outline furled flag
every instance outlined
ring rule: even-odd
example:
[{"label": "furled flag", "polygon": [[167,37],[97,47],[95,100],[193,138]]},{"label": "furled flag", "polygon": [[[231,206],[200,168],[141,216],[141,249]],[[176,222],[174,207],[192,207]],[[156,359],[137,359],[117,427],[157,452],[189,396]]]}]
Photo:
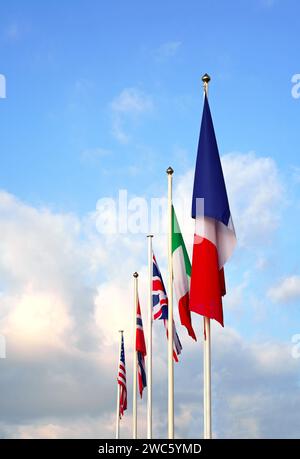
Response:
[{"label": "furled flag", "polygon": [[[159,319],[163,319],[167,337],[168,339],[168,300],[162,277],[155,258],[153,253],[153,261],[152,284],[152,296],[153,316],[154,320]],[[176,362],[178,362],[178,356],[181,352],[182,346],[177,333],[176,328],[174,322],[174,328],[173,351],[173,357]]]},{"label": "furled flag", "polygon": [[118,382],[120,389],[119,408],[120,418],[124,415],[124,412],[127,408],[127,395],[126,376],[125,355],[124,342],[124,338],[122,334],[121,346],[120,359],[119,365],[118,380]]},{"label": "furled flag", "polygon": [[233,251],[236,243],[235,232],[229,206],[225,183],[212,120],[207,96],[205,94],[204,105],[197,155],[192,204],[192,216],[195,220],[195,227],[190,294],[190,310],[217,321],[223,326],[222,296],[226,293],[223,267]]},{"label": "furled flag", "polygon": [[189,335],[195,340],[197,340],[191,321],[191,315],[189,307],[189,294],[191,271],[191,265],[190,261],[176,215],[173,205],[172,207],[172,246],[173,268],[173,279],[175,294],[177,300],[181,324],[186,327]]},{"label": "furled flag", "polygon": [[145,360],[146,352],[146,348],[142,320],[140,307],[140,303],[138,302],[137,314],[136,323],[136,350],[137,354],[138,372],[138,380],[140,396],[142,396],[143,389],[147,386],[146,381]]}]

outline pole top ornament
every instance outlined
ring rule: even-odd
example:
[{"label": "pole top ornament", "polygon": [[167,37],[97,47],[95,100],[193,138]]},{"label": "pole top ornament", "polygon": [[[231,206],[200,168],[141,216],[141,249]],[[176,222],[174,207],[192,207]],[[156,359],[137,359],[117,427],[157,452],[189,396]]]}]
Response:
[{"label": "pole top ornament", "polygon": [[202,80],[204,84],[208,84],[210,82],[211,78],[206,72],[202,77]]}]

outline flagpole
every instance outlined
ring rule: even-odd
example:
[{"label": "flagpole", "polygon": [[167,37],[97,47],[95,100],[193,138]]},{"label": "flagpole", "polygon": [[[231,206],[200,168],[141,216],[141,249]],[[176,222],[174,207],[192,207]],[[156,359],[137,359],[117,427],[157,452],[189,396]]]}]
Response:
[{"label": "flagpole", "polygon": [[136,271],[133,275],[134,279],[134,310],[133,333],[133,439],[137,439],[137,364],[136,341],[136,321],[137,317],[138,295],[138,274]]},{"label": "flagpole", "polygon": [[[204,316],[204,357],[203,361],[204,367],[204,393],[203,397],[204,421],[204,439],[212,439],[212,431],[211,408],[211,335],[210,318]],[[204,91],[204,95],[208,96],[208,84],[210,80],[210,76],[206,73],[202,78]]]},{"label": "flagpole", "polygon": [[211,343],[210,322],[210,318],[204,317],[204,439],[211,439],[212,437],[211,407]]},{"label": "flagpole", "polygon": [[[119,439],[120,431],[120,386],[118,382],[117,384],[117,401],[116,420],[116,439]],[[123,334],[123,330],[119,330],[120,335],[119,350],[118,359],[117,378],[117,382],[118,380],[119,370],[120,364],[121,346]]]},{"label": "flagpole", "polygon": [[168,439],[174,439],[174,373],[173,350],[173,337],[174,333],[173,328],[173,280],[172,253],[172,181],[173,169],[170,167],[166,170],[168,178],[168,275],[168,345]]},{"label": "flagpole", "polygon": [[147,386],[147,438],[152,440],[152,326],[153,322],[152,303],[152,249],[152,241],[153,235],[147,235],[148,241],[148,342],[147,357],[148,363]]}]

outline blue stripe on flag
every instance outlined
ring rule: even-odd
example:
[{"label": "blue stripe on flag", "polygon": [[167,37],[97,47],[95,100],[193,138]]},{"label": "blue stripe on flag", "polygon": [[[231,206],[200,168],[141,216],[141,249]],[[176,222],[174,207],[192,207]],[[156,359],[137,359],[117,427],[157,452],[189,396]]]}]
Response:
[{"label": "blue stripe on flag", "polygon": [[197,199],[204,199],[204,209],[204,216],[213,218],[228,225],[230,215],[230,211],[223,173],[216,139],[211,114],[207,97],[205,95],[205,99],[198,146],[193,192],[192,209],[192,217],[197,218],[197,210],[203,211],[202,209],[197,208]]}]

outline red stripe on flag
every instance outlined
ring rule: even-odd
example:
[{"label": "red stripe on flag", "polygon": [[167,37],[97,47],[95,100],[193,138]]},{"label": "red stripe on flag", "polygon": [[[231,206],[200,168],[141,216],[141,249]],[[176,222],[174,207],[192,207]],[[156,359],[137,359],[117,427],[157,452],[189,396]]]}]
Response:
[{"label": "red stripe on flag", "polygon": [[216,246],[207,239],[202,239],[199,243],[199,236],[195,235],[193,251],[193,256],[192,271],[190,293],[190,310],[209,318],[217,320],[224,327],[223,319],[222,296],[221,284],[220,280],[221,278],[218,263],[218,255]]},{"label": "red stripe on flag", "polygon": [[159,279],[153,279],[153,290],[156,291],[164,291],[164,288],[161,280]]},{"label": "red stripe on flag", "polygon": [[197,341],[197,339],[191,323],[191,318],[189,306],[189,292],[187,292],[184,296],[180,298],[178,305],[181,324],[186,327],[189,335],[196,341]]}]

